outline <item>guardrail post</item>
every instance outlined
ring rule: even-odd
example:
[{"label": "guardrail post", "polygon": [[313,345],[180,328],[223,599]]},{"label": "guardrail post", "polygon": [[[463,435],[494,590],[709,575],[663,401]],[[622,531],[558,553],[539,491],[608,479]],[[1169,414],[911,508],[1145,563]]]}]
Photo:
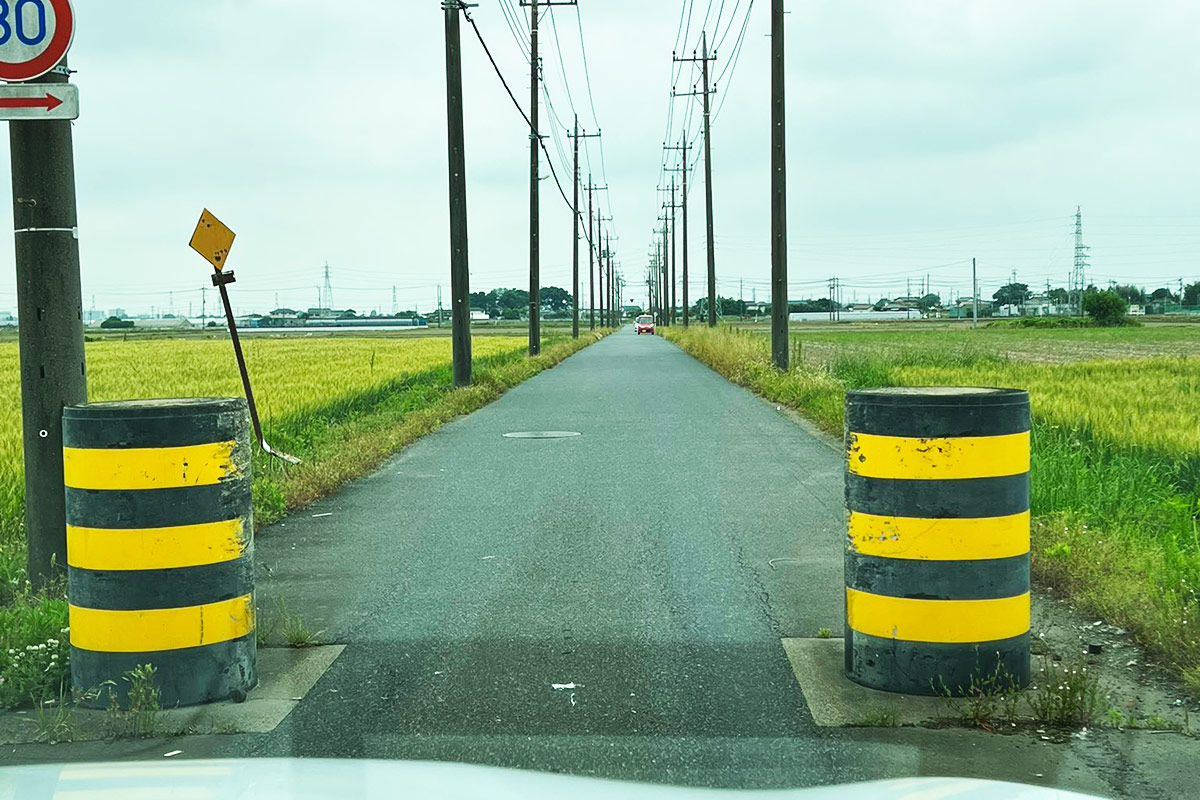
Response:
[{"label": "guardrail post", "polygon": [[[243,695],[257,683],[251,488],[251,441],[246,400],[238,398],[127,401],[67,407],[63,414],[72,687],[85,695],[113,680],[118,701],[125,704],[129,685],[122,675],[143,664],[154,664],[163,707],[194,705]],[[91,705],[108,705],[107,691],[85,702]]]},{"label": "guardrail post", "polygon": [[932,387],[871,389],[847,393],[845,404],[847,533],[845,563],[846,595],[845,672],[851,680],[871,688],[909,694],[968,694],[990,677],[1024,687],[1030,680],[1030,518],[1029,514],[1030,416],[1028,393],[1019,390]]}]

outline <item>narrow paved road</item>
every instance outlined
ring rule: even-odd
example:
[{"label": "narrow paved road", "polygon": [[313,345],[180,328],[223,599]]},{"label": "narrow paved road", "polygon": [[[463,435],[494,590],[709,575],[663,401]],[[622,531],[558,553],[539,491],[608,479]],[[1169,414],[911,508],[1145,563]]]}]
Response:
[{"label": "narrow paved road", "polygon": [[[441,758],[627,776],[670,778],[674,772],[729,774],[740,767],[779,770],[783,747],[792,769],[833,777],[779,639],[841,626],[841,461],[833,449],[665,341],[624,330],[411,447],[375,475],[262,535],[258,548],[264,609],[281,597],[348,649],[300,708],[253,753],[261,755]],[[555,439],[511,439],[503,433],[566,430],[580,436]]]}]

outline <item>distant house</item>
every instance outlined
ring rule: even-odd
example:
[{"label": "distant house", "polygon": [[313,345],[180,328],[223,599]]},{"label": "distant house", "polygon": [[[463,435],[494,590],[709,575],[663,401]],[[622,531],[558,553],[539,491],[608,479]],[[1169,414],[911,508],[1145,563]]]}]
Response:
[{"label": "distant house", "polygon": [[874,304],[868,303],[853,303],[846,305],[844,310],[850,312],[871,312],[874,308]]},{"label": "distant house", "polygon": [[[947,317],[954,319],[968,319],[972,318],[974,314],[973,303],[972,299],[971,298],[961,299],[947,311]],[[981,299],[978,304],[978,312],[980,317],[988,317],[992,316],[992,302]]]},{"label": "distant house", "polygon": [[1023,313],[1027,316],[1053,316],[1065,313],[1065,308],[1056,303],[1048,294],[1040,293],[1032,296],[1027,300],[1023,307]]},{"label": "distant house", "polygon": [[1144,306],[1138,305],[1130,305],[1129,307],[1128,314],[1131,316],[1143,316],[1145,312]]}]

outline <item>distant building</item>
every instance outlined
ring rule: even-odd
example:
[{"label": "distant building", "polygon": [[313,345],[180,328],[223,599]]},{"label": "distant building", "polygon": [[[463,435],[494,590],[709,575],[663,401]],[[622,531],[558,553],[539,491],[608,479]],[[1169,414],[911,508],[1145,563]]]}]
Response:
[{"label": "distant building", "polygon": [[486,310],[477,308],[470,308],[470,317],[471,321],[489,321],[490,317]]},{"label": "distant building", "polygon": [[170,317],[166,318],[153,318],[147,319],[139,318],[134,321],[134,327],[138,329],[153,329],[164,330],[189,329],[193,327],[191,322],[187,319],[182,317]]},{"label": "distant building", "polygon": [[1145,311],[1144,307],[1140,305],[1130,305],[1129,307],[1128,314],[1131,316],[1140,316],[1144,315]]},{"label": "distant building", "polygon": [[853,303],[845,306],[844,310],[850,312],[869,312],[874,310],[874,304],[868,303]]}]

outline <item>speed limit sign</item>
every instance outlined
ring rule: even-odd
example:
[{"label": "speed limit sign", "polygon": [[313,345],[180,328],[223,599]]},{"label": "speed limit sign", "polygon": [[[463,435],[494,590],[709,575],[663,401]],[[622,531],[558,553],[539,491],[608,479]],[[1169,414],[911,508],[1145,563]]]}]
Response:
[{"label": "speed limit sign", "polygon": [[74,33],[74,17],[70,0],[0,0],[0,81],[27,81],[47,73],[59,63],[69,50]]}]

